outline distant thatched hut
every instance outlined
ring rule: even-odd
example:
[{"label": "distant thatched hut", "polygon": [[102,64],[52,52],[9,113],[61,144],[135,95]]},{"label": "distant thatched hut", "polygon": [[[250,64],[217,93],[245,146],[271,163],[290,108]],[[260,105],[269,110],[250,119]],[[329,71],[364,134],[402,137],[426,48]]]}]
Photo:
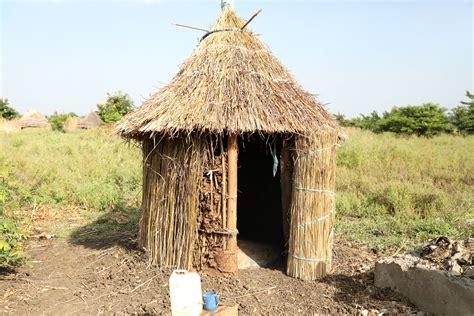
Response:
[{"label": "distant thatched hut", "polygon": [[171,82],[118,123],[116,130],[123,137],[140,141],[143,148],[143,195],[139,231],[139,244],[150,252],[151,259],[159,265],[204,268],[212,267],[227,272],[235,272],[237,268],[237,237],[277,243],[287,250],[287,274],[304,279],[314,279],[322,276],[330,269],[335,199],[335,165],[339,128],[335,120],[312,95],[301,88],[287,70],[235,13],[232,7],[225,5],[221,15]]},{"label": "distant thatched hut", "polygon": [[78,122],[77,127],[77,128],[82,129],[87,129],[100,127],[103,123],[101,119],[95,111],[91,111],[90,113],[86,115],[83,119]]},{"label": "distant thatched hut", "polygon": [[76,129],[78,124],[82,119],[79,117],[68,116],[64,125],[65,129],[68,131],[72,131]]},{"label": "distant thatched hut", "polygon": [[46,117],[42,114],[34,110],[30,109],[27,112],[20,120],[21,129],[30,128],[50,128],[50,125]]}]

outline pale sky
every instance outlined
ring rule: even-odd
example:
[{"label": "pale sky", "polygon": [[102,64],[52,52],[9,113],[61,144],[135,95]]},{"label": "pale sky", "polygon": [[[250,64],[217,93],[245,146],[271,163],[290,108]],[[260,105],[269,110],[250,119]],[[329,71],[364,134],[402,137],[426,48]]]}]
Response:
[{"label": "pale sky", "polygon": [[[448,108],[458,105],[466,90],[474,90],[473,85],[473,2],[460,0],[442,1],[358,1],[354,0],[314,1],[253,1],[235,0],[235,7],[238,14],[247,20],[257,9],[264,9],[250,26],[292,73],[305,89],[318,95],[321,102],[333,113],[341,112],[351,117],[374,110],[381,112],[395,105],[416,105],[425,102],[434,102]],[[179,65],[193,50],[202,32],[175,27],[170,23],[182,23],[205,28],[212,24],[220,12],[220,0],[204,1],[168,1],[164,0],[92,1],[65,0],[45,1],[13,1],[1,0],[0,96],[9,98],[11,105],[23,113],[30,107],[47,114],[57,111],[85,114],[105,99],[107,92],[122,90],[130,94],[137,106],[176,74]]]}]

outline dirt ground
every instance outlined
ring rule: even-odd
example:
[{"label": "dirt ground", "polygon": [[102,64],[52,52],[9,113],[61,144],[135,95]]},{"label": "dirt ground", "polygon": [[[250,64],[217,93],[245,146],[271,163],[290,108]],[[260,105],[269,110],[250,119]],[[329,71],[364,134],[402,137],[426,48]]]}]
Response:
[{"label": "dirt ground", "polygon": [[[13,273],[4,273],[0,275],[0,313],[9,313],[17,315],[40,314],[54,315],[77,314],[130,314],[134,313],[169,314],[168,281],[171,269],[161,269],[148,265],[145,256],[137,247],[135,236],[130,233],[120,233],[98,243],[77,243],[63,239],[33,240],[28,243],[28,250],[31,260],[30,267],[24,267]],[[222,301],[239,304],[239,314],[255,314],[340,313],[416,313],[417,309],[410,305],[401,297],[388,290],[374,288],[372,270],[378,257],[370,250],[341,241],[337,241],[334,248],[333,274],[320,281],[311,282],[298,280],[286,276],[281,268],[277,267],[270,269],[261,268],[241,271],[236,278],[223,277],[212,273],[202,274],[202,291],[213,290],[220,294]]]}]

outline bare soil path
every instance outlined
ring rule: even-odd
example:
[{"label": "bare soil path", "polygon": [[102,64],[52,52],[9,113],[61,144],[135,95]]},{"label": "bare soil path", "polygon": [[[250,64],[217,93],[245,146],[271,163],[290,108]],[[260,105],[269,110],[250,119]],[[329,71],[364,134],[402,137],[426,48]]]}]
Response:
[{"label": "bare soil path", "polygon": [[[9,313],[17,315],[37,315],[124,314],[140,313],[161,314],[169,314],[168,279],[171,270],[149,266],[143,253],[137,249],[135,237],[129,233],[121,233],[100,242],[79,244],[60,239],[29,241],[28,250],[32,261],[30,267],[24,267],[15,273],[0,275],[0,313]],[[238,277],[230,278],[211,273],[202,274],[203,290],[215,290],[225,301],[239,304],[239,314],[265,314],[269,315],[306,313],[360,313],[365,310],[370,312],[411,313],[418,311],[402,298],[389,291],[377,289],[373,285],[372,269],[377,256],[370,251],[338,240],[334,248],[334,273],[321,281],[305,282],[287,277],[280,268],[266,269],[262,268],[241,271]]]}]

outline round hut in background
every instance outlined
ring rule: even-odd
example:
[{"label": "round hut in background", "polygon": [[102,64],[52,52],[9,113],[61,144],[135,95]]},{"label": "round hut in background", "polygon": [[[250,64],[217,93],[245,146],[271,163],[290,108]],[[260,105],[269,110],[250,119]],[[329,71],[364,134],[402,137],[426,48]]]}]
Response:
[{"label": "round hut in background", "polygon": [[76,128],[81,129],[85,129],[96,128],[100,127],[103,123],[103,122],[99,116],[95,111],[92,111],[89,113],[82,119],[78,121]]},{"label": "round hut in background", "polygon": [[20,121],[21,129],[30,128],[50,128],[50,125],[47,119],[43,114],[36,111],[32,109],[28,109],[27,113],[20,118]]},{"label": "round hut in background", "polygon": [[78,124],[82,119],[79,117],[72,116],[68,116],[64,125],[65,129],[68,131],[72,131],[76,129]]},{"label": "round hut in background", "polygon": [[237,272],[238,238],[275,243],[287,254],[287,273],[291,276],[307,280],[318,279],[330,270],[335,200],[335,173],[336,149],[340,130],[336,121],[310,93],[304,91],[281,63],[236,14],[231,6],[224,6],[220,16],[169,84],[123,118],[116,126],[116,132],[123,137],[141,142],[143,150],[143,195],[139,227],[139,244],[148,251],[151,259],[160,266],[194,267],[199,269],[214,268],[224,272]]}]

